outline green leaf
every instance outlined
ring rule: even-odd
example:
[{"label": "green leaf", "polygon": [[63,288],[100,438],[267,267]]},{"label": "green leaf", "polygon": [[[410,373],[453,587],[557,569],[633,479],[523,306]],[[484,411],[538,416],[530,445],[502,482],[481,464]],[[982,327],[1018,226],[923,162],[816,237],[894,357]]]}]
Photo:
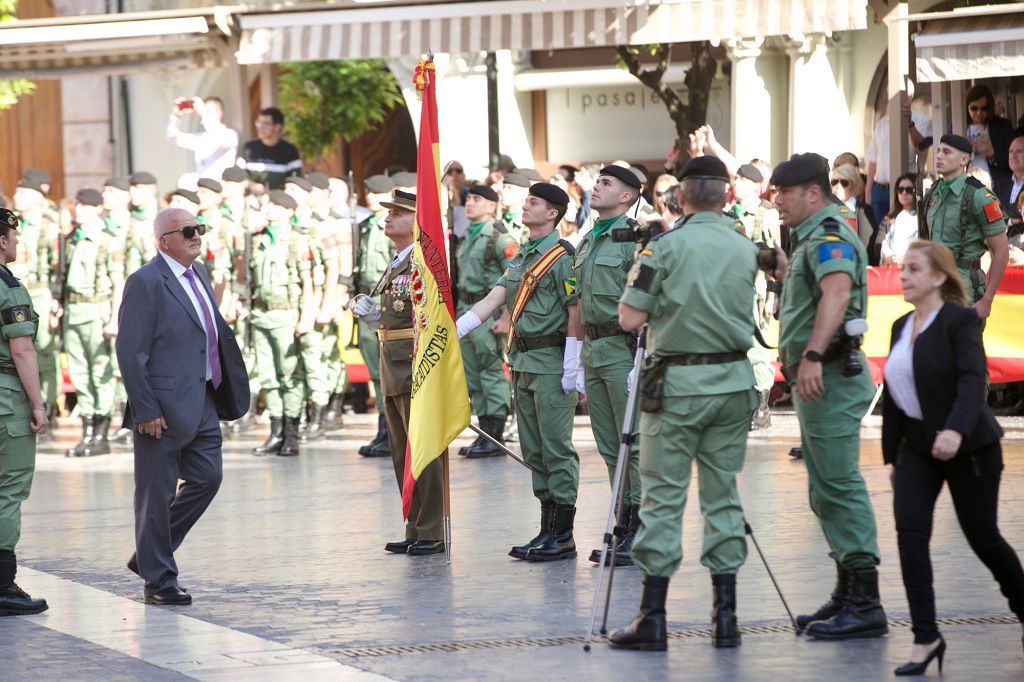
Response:
[{"label": "green leaf", "polygon": [[[17,80],[13,81],[0,81],[0,111],[8,109],[14,105],[20,96],[30,94],[36,87],[34,83],[26,80]],[[17,0],[0,0],[0,22],[16,19]]]}]

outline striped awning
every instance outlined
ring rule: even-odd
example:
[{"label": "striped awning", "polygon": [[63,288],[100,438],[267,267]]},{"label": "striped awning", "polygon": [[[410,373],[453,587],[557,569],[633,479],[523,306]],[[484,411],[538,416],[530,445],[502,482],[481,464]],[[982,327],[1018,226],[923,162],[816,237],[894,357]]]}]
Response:
[{"label": "striped awning", "polygon": [[0,79],[9,78],[41,79],[88,73],[117,74],[179,68],[200,68],[223,65],[222,51],[217,51],[212,40],[220,39],[211,31],[207,17],[199,16],[128,20],[110,20],[112,15],[105,15],[92,22],[76,18],[67,23],[47,22],[12,22],[0,24]]},{"label": "striped awning", "polygon": [[564,48],[682,42],[776,35],[797,35],[866,28],[866,0],[628,0],[483,0],[476,2],[247,14],[240,17],[242,33],[237,59],[244,64],[336,59],[416,57],[429,51],[437,53],[468,53],[499,50],[544,50]]},{"label": "striped awning", "polygon": [[1024,5],[1020,5],[1018,11],[996,14],[935,19],[928,21],[923,31],[915,36],[917,78],[921,82],[950,81],[1024,75]]}]

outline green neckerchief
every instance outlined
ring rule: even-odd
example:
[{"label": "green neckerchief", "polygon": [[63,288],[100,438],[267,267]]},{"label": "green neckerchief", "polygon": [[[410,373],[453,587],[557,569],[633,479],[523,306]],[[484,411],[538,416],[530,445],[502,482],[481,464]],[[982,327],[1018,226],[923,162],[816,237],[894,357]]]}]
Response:
[{"label": "green neckerchief", "polygon": [[960,176],[958,176],[949,180],[943,179],[938,180],[938,188],[939,192],[944,193],[950,190],[951,186],[958,180]]},{"label": "green neckerchief", "polygon": [[487,220],[476,223],[470,224],[467,233],[467,238],[471,240],[475,239],[479,235],[487,221]]},{"label": "green neckerchief", "polygon": [[608,232],[612,225],[618,220],[620,216],[615,216],[615,217],[603,219],[596,219],[592,231],[594,241],[607,232]]},{"label": "green neckerchief", "polygon": [[264,229],[264,233],[268,236],[271,246],[273,246],[277,241],[283,226],[272,225],[268,223]]},{"label": "green neckerchief", "polygon": [[76,244],[82,239],[85,233],[84,230],[80,224],[75,224],[73,229],[68,238],[74,246]]},{"label": "green neckerchief", "polygon": [[541,243],[545,241],[550,236],[550,232],[549,234],[533,239],[529,239],[526,243],[522,250],[523,252],[527,254],[531,253],[539,247]]}]

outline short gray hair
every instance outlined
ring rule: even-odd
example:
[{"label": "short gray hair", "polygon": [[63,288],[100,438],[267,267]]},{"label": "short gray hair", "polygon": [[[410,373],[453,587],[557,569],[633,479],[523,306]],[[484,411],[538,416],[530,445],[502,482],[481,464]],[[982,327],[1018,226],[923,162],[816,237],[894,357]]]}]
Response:
[{"label": "short gray hair", "polygon": [[687,208],[693,211],[707,210],[719,211],[723,208],[728,189],[728,184],[722,180],[710,178],[691,178],[682,180],[681,187],[683,198]]}]

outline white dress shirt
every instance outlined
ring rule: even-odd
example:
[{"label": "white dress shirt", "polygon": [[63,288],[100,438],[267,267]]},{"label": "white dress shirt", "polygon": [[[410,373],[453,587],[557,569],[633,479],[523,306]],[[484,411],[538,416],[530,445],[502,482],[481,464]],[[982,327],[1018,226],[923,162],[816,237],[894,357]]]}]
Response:
[{"label": "white dress shirt", "polygon": [[391,261],[389,267],[394,268],[398,266],[413,249],[415,245],[415,242],[413,242],[399,252],[397,252]]},{"label": "white dress shirt", "polygon": [[[204,316],[199,302],[196,298],[191,285],[184,275],[188,269],[160,250],[160,254],[168,265],[193,306],[200,323],[208,337],[212,332],[206,328]],[[199,291],[203,300],[202,305],[206,305],[211,319],[215,320],[214,307],[198,275],[193,271],[193,276],[196,282],[196,287]],[[206,360],[206,378],[209,382],[212,378],[212,370],[208,354]],[[218,340],[216,326],[212,331],[215,346]]]},{"label": "white dress shirt", "polygon": [[[881,185],[888,185],[894,180],[889,165],[889,122],[888,115],[883,115],[876,125],[872,137],[865,154],[866,161],[876,163],[874,182]],[[932,135],[932,123],[930,117],[912,108],[911,113],[915,127],[924,138]],[[908,138],[908,170],[916,173],[917,157],[917,150]]]},{"label": "white dress shirt", "polygon": [[1009,203],[1011,206],[1015,205],[1022,189],[1024,189],[1024,174],[1019,178],[1012,174],[1011,178],[1012,184],[1009,196]]},{"label": "white dress shirt", "polygon": [[[904,324],[899,337],[893,346],[884,367],[884,373],[886,386],[897,407],[912,419],[923,420],[923,414],[916,388],[913,361],[914,344],[912,340],[915,321],[915,313],[911,313]],[[918,337],[931,325],[938,313],[941,307],[928,316],[918,333]]]},{"label": "white dress shirt", "polygon": [[211,178],[220,181],[224,170],[235,165],[239,140],[237,133],[222,123],[212,123],[202,120],[203,132],[197,133],[188,133],[181,131],[178,117],[171,115],[165,137],[181,148],[193,151],[196,166],[195,171],[201,177]]}]

